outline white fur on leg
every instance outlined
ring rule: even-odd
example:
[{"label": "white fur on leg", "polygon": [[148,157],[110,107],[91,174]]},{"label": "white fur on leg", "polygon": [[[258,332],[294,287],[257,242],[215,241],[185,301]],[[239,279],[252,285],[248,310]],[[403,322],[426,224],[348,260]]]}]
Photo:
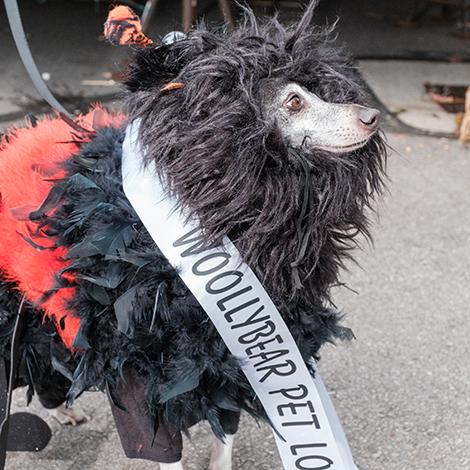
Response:
[{"label": "white fur on leg", "polygon": [[182,462],[180,460],[179,462],[171,463],[159,463],[160,467],[160,470],[183,470]]},{"label": "white fur on leg", "polygon": [[234,435],[227,435],[225,438],[225,443],[223,443],[218,439],[214,437],[213,439],[212,452],[209,468],[209,470],[232,470],[232,454],[234,439]]},{"label": "white fur on leg", "polygon": [[82,421],[86,421],[90,420],[90,417],[86,415],[83,411],[78,408],[66,407],[63,403],[59,407],[52,409],[48,409],[49,414],[57,420],[61,424],[71,424],[74,426]]}]

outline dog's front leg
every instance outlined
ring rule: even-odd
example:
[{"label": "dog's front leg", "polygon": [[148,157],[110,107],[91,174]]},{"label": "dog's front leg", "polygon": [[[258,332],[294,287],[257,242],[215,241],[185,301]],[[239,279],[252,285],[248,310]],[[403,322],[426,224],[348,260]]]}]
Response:
[{"label": "dog's front leg", "polygon": [[48,409],[49,414],[57,420],[61,424],[71,424],[74,426],[81,422],[90,420],[90,417],[86,415],[83,411],[78,408],[66,407],[63,403],[56,408]]},{"label": "dog's front leg", "polygon": [[234,435],[226,435],[224,444],[218,439],[214,437],[213,439],[211,459],[210,461],[209,470],[232,470],[232,454],[234,439]]},{"label": "dog's front leg", "polygon": [[159,463],[160,467],[160,470],[183,470],[183,466],[181,461],[173,463]]}]

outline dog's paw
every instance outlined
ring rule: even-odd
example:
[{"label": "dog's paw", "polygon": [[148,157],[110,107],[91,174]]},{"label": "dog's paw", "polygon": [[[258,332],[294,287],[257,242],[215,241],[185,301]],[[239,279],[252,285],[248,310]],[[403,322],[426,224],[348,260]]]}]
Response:
[{"label": "dog's paw", "polygon": [[67,407],[63,404],[58,407],[53,409],[48,410],[50,415],[54,418],[61,424],[70,424],[74,426],[81,422],[90,420],[90,417],[78,408]]}]

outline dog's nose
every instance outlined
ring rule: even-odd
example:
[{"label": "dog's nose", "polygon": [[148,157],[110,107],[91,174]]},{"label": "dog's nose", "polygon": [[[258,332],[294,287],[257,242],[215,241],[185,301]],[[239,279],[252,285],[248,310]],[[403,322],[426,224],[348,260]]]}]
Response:
[{"label": "dog's nose", "polygon": [[359,120],[363,123],[362,124],[371,130],[375,130],[379,124],[380,120],[380,111],[376,109],[372,108],[364,108],[359,116]]}]

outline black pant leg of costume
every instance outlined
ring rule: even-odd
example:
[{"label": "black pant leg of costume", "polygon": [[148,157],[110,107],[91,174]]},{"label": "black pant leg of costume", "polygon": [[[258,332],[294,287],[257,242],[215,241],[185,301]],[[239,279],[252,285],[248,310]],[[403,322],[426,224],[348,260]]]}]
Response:
[{"label": "black pant leg of costume", "polygon": [[233,435],[237,432],[239,424],[240,416],[240,412],[231,411],[227,410],[222,410],[220,413],[220,419],[224,433],[227,435]]},{"label": "black pant leg of costume", "polygon": [[[122,410],[110,400],[112,412],[124,452],[128,458],[137,458],[164,463],[174,463],[182,459],[182,438],[181,433],[173,424],[168,421],[162,412],[159,416],[159,426],[155,436],[145,409],[145,384],[137,379],[132,372],[126,372],[118,385],[117,398],[127,411]],[[228,435],[234,435],[239,427],[240,412],[221,410],[220,419],[224,432]]]},{"label": "black pant leg of costume", "polygon": [[159,418],[159,426],[155,436],[145,409],[145,384],[141,382],[131,373],[126,373],[118,385],[117,396],[121,404],[125,407],[126,412],[119,408],[110,400],[112,412],[124,452],[128,458],[137,458],[164,463],[173,463],[181,460],[182,452],[182,439],[181,432],[176,429],[174,425],[168,422],[162,412]]}]

